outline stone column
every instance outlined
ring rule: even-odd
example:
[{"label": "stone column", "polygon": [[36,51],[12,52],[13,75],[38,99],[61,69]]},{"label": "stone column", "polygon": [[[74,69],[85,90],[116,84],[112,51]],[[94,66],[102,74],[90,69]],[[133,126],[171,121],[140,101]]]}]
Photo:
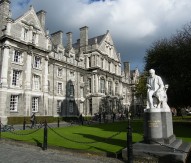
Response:
[{"label": "stone column", "polygon": [[8,73],[8,68],[9,64],[8,66],[9,56],[9,52],[10,46],[9,48],[9,43],[7,40],[3,46],[2,62],[2,64],[1,77],[1,81],[2,87],[7,87],[8,85],[7,81]]},{"label": "stone column", "polygon": [[28,51],[27,54],[26,66],[25,75],[25,83],[24,81],[25,85],[25,105],[26,103],[25,108],[25,116],[31,116],[32,113],[31,108],[31,87],[32,85],[31,80],[32,82],[31,78],[32,74],[31,76],[32,69],[31,71],[32,67],[32,57],[33,53],[32,51]]}]

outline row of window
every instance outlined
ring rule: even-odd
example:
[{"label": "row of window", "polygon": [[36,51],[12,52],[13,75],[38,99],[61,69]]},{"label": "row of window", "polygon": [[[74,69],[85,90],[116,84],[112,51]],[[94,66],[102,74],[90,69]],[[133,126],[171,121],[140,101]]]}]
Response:
[{"label": "row of window", "polygon": [[[18,110],[19,99],[19,95],[11,95],[10,102],[10,111],[13,112],[17,112]],[[39,111],[39,107],[40,97],[32,97],[32,103],[31,108],[32,106],[32,112],[37,112]],[[62,100],[57,100],[57,112],[61,112],[61,108]],[[69,101],[69,112],[72,113],[73,111],[74,104],[73,101]]]},{"label": "row of window", "polygon": [[[12,61],[12,62],[19,63],[19,64],[23,63],[23,56],[22,52],[21,52],[17,50],[15,50],[13,54]],[[41,57],[39,56],[34,56],[33,65],[34,68],[41,69],[42,67]]]},{"label": "row of window", "polygon": [[[100,87],[99,92],[102,93],[106,93],[106,83],[104,78],[101,78],[100,81]],[[113,94],[113,90],[112,81],[108,81],[108,94],[112,95]],[[118,91],[119,87],[119,85],[116,81],[115,86],[115,95],[117,95],[119,90]],[[92,89],[91,86],[91,78],[88,78],[88,84],[90,92],[90,94]],[[94,81],[94,91],[95,89],[95,79]]]},{"label": "row of window", "polygon": [[[20,95],[11,95],[10,102],[10,111],[17,112],[18,110],[19,96]],[[32,97],[32,112],[38,112],[39,108],[39,97]]]}]

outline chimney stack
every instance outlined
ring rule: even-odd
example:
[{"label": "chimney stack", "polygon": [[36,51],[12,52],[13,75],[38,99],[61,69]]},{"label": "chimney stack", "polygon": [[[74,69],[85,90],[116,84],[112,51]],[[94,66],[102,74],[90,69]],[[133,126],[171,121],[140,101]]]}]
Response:
[{"label": "chimney stack", "polygon": [[84,51],[87,51],[88,41],[88,28],[89,27],[85,26],[81,28],[80,29],[80,49]]},{"label": "chimney stack", "polygon": [[66,32],[67,38],[67,48],[69,51],[72,47],[72,32],[68,32],[67,34]]},{"label": "chimney stack", "polygon": [[128,78],[130,77],[130,63],[128,62],[124,62],[124,69],[125,77]]},{"label": "chimney stack", "polygon": [[60,45],[58,44],[63,45],[63,31],[58,31],[52,34],[51,35],[51,39],[54,45]]},{"label": "chimney stack", "polygon": [[46,12],[47,11],[41,10],[36,13],[39,20],[43,29],[45,30],[45,22]]}]

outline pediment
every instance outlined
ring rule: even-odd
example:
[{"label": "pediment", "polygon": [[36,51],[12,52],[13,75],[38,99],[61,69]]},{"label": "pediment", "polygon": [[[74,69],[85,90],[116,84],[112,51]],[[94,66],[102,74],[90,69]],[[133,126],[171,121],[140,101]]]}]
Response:
[{"label": "pediment", "polygon": [[19,23],[29,27],[30,26],[31,26],[35,29],[44,34],[45,34],[45,32],[41,25],[41,24],[36,14],[36,12],[35,12],[33,7],[31,7],[30,10],[29,10],[24,14],[17,19],[16,18],[15,23]]},{"label": "pediment", "polygon": [[117,52],[111,35],[109,32],[107,32],[100,43],[98,49],[106,55],[109,55],[107,56],[115,60],[120,62],[120,57]]}]

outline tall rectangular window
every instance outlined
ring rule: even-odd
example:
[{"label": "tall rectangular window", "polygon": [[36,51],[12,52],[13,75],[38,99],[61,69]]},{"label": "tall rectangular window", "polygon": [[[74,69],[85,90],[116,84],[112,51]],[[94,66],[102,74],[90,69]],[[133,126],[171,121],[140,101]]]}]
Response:
[{"label": "tall rectangular window", "polygon": [[58,83],[58,84],[57,88],[58,86],[57,91],[58,94],[62,94],[62,83]]},{"label": "tall rectangular window", "polygon": [[58,77],[62,77],[62,68],[58,68],[57,71],[57,75]]},{"label": "tall rectangular window", "polygon": [[89,63],[89,69],[91,66],[91,57],[88,57]]},{"label": "tall rectangular window", "polygon": [[21,85],[20,84],[20,82],[21,78],[20,80],[21,76],[21,71],[19,70],[13,70],[12,81],[12,85],[17,86]]},{"label": "tall rectangular window", "polygon": [[14,52],[13,58],[13,62],[20,63],[22,63],[22,55],[20,51],[16,50]]},{"label": "tall rectangular window", "polygon": [[74,86],[72,82],[70,82],[69,85],[69,96],[74,96]]},{"label": "tall rectangular window", "polygon": [[28,29],[24,28],[24,35],[23,36],[25,41],[29,40],[28,39]]},{"label": "tall rectangular window", "polygon": [[61,112],[61,105],[62,101],[61,100],[57,100],[57,112]]},{"label": "tall rectangular window", "polygon": [[39,97],[33,97],[32,100],[32,112],[38,112],[39,106]]},{"label": "tall rectangular window", "polygon": [[69,101],[69,112],[72,113],[73,113],[73,101]]},{"label": "tall rectangular window", "polygon": [[89,93],[91,93],[91,78],[88,78],[88,85]]},{"label": "tall rectangular window", "polygon": [[18,109],[18,95],[11,95],[10,104],[10,111],[17,111]]},{"label": "tall rectangular window", "polygon": [[112,93],[112,82],[110,81],[108,81],[108,94],[111,95]]},{"label": "tall rectangular window", "polygon": [[36,75],[34,75],[33,78],[33,89],[38,90],[40,89],[40,76]]},{"label": "tall rectangular window", "polygon": [[40,69],[41,67],[41,58],[39,56],[35,56],[34,59],[34,68],[36,68]]},{"label": "tall rectangular window", "polygon": [[104,79],[100,79],[100,91],[101,93],[105,93],[105,80]]},{"label": "tall rectangular window", "polygon": [[115,83],[115,95],[119,94],[118,93],[118,90],[119,84],[117,83]]},{"label": "tall rectangular window", "polygon": [[105,59],[101,58],[101,68],[104,69],[104,60]]}]

